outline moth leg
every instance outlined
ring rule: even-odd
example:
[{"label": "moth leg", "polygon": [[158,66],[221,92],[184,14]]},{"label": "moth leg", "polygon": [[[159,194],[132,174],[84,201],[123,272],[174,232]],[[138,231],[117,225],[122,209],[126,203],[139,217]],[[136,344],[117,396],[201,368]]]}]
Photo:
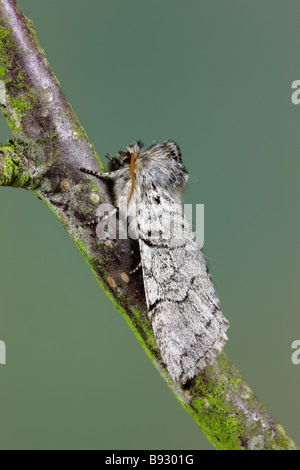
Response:
[{"label": "moth leg", "polygon": [[88,174],[92,175],[100,179],[107,179],[111,178],[111,174],[109,173],[101,173],[82,167],[81,166],[80,171],[81,171]]},{"label": "moth leg", "polygon": [[104,220],[108,220],[109,218],[117,213],[117,208],[113,209],[107,216],[107,214],[103,216],[99,216],[97,217],[91,221],[85,223],[86,226],[90,226],[97,225],[100,221]]},{"label": "moth leg", "polygon": [[[108,180],[112,178],[112,173],[101,173],[82,167],[79,170],[87,174],[89,174],[103,180]],[[116,207],[109,215],[105,215],[104,217],[101,216],[97,217],[91,221],[85,223],[86,226],[90,226],[97,225],[100,221],[105,220],[114,215],[117,211]]]},{"label": "moth leg", "polygon": [[85,223],[84,225],[88,226],[92,226],[96,225],[101,221],[101,217],[96,217],[96,218],[90,221]]},{"label": "moth leg", "polygon": [[131,275],[138,271],[142,266],[142,260],[140,260],[140,261],[136,267],[131,271],[130,272],[129,274]]}]

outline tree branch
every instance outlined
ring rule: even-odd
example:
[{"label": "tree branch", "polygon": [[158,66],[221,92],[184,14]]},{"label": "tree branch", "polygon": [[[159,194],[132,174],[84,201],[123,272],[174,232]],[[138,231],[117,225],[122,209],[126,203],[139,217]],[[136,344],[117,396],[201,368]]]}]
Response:
[{"label": "tree branch", "polygon": [[219,356],[216,365],[198,374],[187,386],[182,387],[172,381],[161,359],[147,315],[141,271],[130,277],[128,273],[137,265],[139,255],[129,240],[102,241],[97,238],[95,228],[85,224],[93,217],[97,205],[102,202],[111,203],[111,196],[106,184],[88,177],[79,171],[82,166],[95,171],[103,171],[103,165],[60,87],[37,40],[31,21],[24,17],[15,0],[0,0],[0,104],[15,139],[0,149],[0,184],[33,190],[50,208],[58,217],[82,253],[101,285],[125,318],[152,361],[184,407],[192,416],[215,446],[220,449],[296,449],[295,445],[278,423],[271,417],[224,353]]}]

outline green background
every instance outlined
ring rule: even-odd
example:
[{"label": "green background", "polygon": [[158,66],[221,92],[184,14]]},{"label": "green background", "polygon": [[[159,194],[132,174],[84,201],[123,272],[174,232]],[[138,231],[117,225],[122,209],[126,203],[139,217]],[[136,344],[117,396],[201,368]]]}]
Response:
[{"label": "green background", "polygon": [[[21,9],[32,20],[40,42],[66,94],[99,154],[113,153],[135,139],[142,139],[148,146],[154,140],[175,139],[181,147],[184,161],[191,175],[184,203],[205,203],[205,251],[225,315],[230,321],[229,339],[225,350],[261,400],[299,445],[300,441],[299,418],[300,367],[291,363],[291,343],[300,337],[299,302],[300,271],[299,168],[300,135],[299,131],[300,107],[291,103],[291,83],[300,77],[300,1],[258,0],[147,0],[20,0]],[[211,445],[189,415],[184,411],[151,363],[129,327],[98,285],[83,258],[59,222],[46,206],[30,192],[0,187],[1,242],[0,247],[0,339],[5,341],[7,349],[7,366],[0,366],[0,449],[212,449]],[[0,139],[3,143],[11,134],[2,116],[0,120]]]}]

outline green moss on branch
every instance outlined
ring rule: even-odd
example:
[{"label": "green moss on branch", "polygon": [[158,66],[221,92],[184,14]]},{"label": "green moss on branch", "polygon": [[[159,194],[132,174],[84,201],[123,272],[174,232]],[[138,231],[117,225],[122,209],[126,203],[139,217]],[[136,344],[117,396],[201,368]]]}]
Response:
[{"label": "green moss on branch", "polygon": [[28,164],[29,162],[27,157],[28,147],[25,143],[9,140],[6,146],[0,148],[0,186],[7,186],[35,190],[40,184],[41,167],[37,173],[35,166],[30,167]]}]

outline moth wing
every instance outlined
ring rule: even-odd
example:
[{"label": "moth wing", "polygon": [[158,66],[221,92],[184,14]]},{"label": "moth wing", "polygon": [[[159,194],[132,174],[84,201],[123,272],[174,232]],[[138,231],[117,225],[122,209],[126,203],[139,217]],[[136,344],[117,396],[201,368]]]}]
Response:
[{"label": "moth wing", "polygon": [[207,269],[204,257],[197,244],[194,235],[188,222],[184,216],[180,202],[175,200],[160,187],[145,195],[137,213],[139,241],[144,281],[149,318],[152,322],[153,331],[164,362],[170,374],[174,380],[183,383],[194,376],[197,370],[201,370],[212,363],[219,353],[227,340],[226,331],[229,324],[221,312],[219,300]]}]

